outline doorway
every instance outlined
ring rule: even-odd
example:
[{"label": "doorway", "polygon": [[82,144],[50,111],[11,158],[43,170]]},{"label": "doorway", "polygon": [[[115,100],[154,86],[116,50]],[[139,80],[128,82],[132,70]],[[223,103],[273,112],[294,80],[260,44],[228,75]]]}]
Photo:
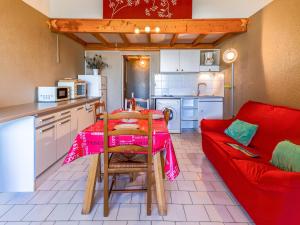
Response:
[{"label": "doorway", "polygon": [[[124,86],[123,95],[124,97],[123,102],[125,102],[125,99],[129,99],[133,96],[136,98],[149,99],[150,93],[150,57],[148,56],[136,55],[138,56],[130,55],[126,55],[123,57],[124,63],[124,75],[123,82],[124,80],[123,88]],[[146,103],[145,105],[141,105],[139,106],[146,107]]]}]

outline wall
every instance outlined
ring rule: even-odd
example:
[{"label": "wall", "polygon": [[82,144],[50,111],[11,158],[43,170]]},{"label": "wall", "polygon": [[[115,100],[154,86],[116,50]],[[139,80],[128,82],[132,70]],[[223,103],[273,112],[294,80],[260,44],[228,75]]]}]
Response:
[{"label": "wall", "polygon": [[73,77],[77,74],[83,72],[84,68],[84,49],[79,45],[73,41],[63,36],[59,35],[60,56],[61,60],[59,64],[56,61],[56,34],[50,32],[46,24],[47,18],[43,15],[21,1],[17,0],[0,0],[0,21],[6,21],[1,24],[0,33],[0,60],[1,64],[0,69],[0,107],[31,102],[35,101],[35,88],[38,86],[45,86],[54,85],[56,80],[66,77]]},{"label": "wall", "polygon": [[[299,54],[300,44],[300,16],[299,12],[300,4],[300,0],[276,0],[259,12],[250,18],[249,28],[247,32],[227,41],[220,46],[224,52],[225,48],[234,47],[239,51],[239,58],[235,64],[236,84],[236,93],[235,97],[237,105],[235,110],[237,111],[242,104],[249,100],[253,100],[268,103],[300,108],[300,58]],[[230,76],[230,68],[226,67],[226,81],[229,82]],[[229,101],[229,93],[226,93],[227,98]],[[226,110],[228,113],[228,105]]]},{"label": "wall", "polygon": [[[142,51],[86,51],[86,56],[92,57],[96,54],[102,55],[103,61],[109,65],[107,69],[106,67],[102,73],[102,74],[107,76],[108,95],[107,104],[108,111],[111,111],[115,109],[123,107],[123,95],[122,90],[123,86],[122,81],[123,83],[123,55],[139,55],[150,56],[150,94],[150,96],[153,92],[154,87],[151,85],[154,81],[154,74],[159,73],[160,66],[159,61],[159,51],[146,51],[148,52]],[[92,70],[86,69],[86,74],[92,74]]]}]

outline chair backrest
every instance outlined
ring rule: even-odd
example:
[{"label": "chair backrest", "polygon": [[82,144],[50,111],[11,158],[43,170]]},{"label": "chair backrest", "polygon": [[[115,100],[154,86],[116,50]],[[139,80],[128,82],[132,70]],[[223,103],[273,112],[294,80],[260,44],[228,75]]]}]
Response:
[{"label": "chair backrest", "polygon": [[95,120],[96,122],[99,118],[100,120],[101,115],[102,117],[103,115],[106,110],[106,106],[104,101],[100,101],[100,102],[95,103],[94,107],[95,113]]},{"label": "chair backrest", "polygon": [[[130,112],[120,112],[122,113],[110,114],[104,113],[104,158],[108,159],[108,154],[111,153],[144,153],[152,156],[152,148],[153,144],[152,137],[152,133],[153,129],[152,124],[152,114],[144,115],[138,113]],[[114,147],[109,147],[109,136],[119,136],[122,135],[129,135],[148,136],[148,146],[144,147],[136,145],[122,145]],[[123,119],[132,119],[143,120],[147,121],[148,125],[148,130],[132,129],[109,130],[109,120],[121,120]]]},{"label": "chair backrest", "polygon": [[169,108],[165,108],[163,111],[163,112],[164,117],[167,127],[170,119],[171,114],[171,110]]},{"label": "chair backrest", "polygon": [[[141,106],[141,102],[143,105],[143,102],[146,106],[146,110],[147,109],[150,109],[150,100],[148,99],[138,98],[134,98],[136,102],[137,105],[141,107],[145,108],[145,107]],[[128,105],[129,99],[125,98],[125,103],[124,107],[126,111],[128,109]]]}]

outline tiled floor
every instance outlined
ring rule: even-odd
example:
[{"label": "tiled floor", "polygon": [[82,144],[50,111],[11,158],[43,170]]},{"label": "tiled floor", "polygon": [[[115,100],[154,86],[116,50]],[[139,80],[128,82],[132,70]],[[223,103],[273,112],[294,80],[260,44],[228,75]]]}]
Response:
[{"label": "tiled floor", "polygon": [[[178,160],[180,165],[181,173],[177,179],[173,182],[166,181],[165,186],[168,204],[168,215],[162,217],[158,215],[156,203],[155,194],[153,194],[153,209],[152,216],[146,216],[145,193],[113,194],[110,205],[110,215],[106,218],[103,217],[103,199],[101,193],[102,185],[98,183],[96,189],[98,190],[96,194],[96,204],[92,211],[89,215],[82,215],[81,210],[89,162],[89,158],[81,158],[69,165],[62,167],[54,174],[34,193],[0,193],[0,225],[88,225],[248,225],[252,224],[250,218],[239,205],[212,166],[201,151],[201,140],[199,134],[191,133],[187,133],[179,135],[173,135],[172,137]],[[121,177],[117,182],[118,186],[126,186],[129,188],[135,186],[143,185],[144,181],[143,174],[137,178],[135,182],[128,184],[128,177]]]}]

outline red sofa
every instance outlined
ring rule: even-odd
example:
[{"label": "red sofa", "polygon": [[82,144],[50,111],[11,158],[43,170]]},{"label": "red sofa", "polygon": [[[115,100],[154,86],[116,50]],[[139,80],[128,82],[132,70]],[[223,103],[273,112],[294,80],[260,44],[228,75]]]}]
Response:
[{"label": "red sofa", "polygon": [[300,144],[300,110],[264,104],[250,101],[241,108],[235,119],[239,119],[248,122],[259,125],[258,131],[247,149],[260,155],[260,158],[251,158],[225,144],[228,143],[236,143],[234,140],[224,134],[224,130],[235,120],[204,120],[201,122],[203,151],[222,177],[229,188],[257,225],[300,225],[300,173],[288,172],[279,169],[273,166],[269,163],[274,149],[278,142],[287,139],[297,144]]}]

